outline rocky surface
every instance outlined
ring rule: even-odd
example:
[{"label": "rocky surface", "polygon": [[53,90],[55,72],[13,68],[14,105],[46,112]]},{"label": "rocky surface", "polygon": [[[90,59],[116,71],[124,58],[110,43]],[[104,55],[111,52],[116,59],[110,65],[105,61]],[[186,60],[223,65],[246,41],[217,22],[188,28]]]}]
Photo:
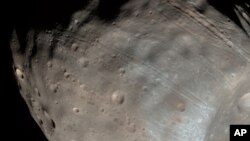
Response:
[{"label": "rocky surface", "polygon": [[[43,26],[36,23],[24,33],[17,29],[13,31],[11,45],[14,61],[14,67],[21,94],[27,103],[34,118],[50,141],[163,141],[167,140],[174,141],[215,141],[228,140],[229,124],[250,123],[249,113],[250,53],[249,46],[250,40],[246,33],[238,25],[231,21],[209,4],[198,1],[164,0],[145,0],[115,1],[93,0],[85,3],[85,6],[72,13],[67,24],[61,24],[63,20],[56,20]],[[21,40],[22,35],[26,35],[25,44]],[[199,10],[199,6],[203,9],[202,14]]]}]

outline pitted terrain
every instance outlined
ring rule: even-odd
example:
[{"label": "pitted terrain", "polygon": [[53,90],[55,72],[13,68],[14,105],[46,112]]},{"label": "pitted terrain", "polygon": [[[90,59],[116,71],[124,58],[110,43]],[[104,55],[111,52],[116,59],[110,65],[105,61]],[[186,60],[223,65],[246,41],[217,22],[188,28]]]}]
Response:
[{"label": "pitted terrain", "polygon": [[140,0],[123,1],[114,7],[109,7],[110,11],[102,5],[102,1],[93,0],[83,8],[73,13],[69,24],[63,26],[59,24],[53,28],[32,28],[27,31],[26,45],[21,44],[18,31],[14,31],[11,44],[14,61],[14,68],[21,92],[33,116],[50,141],[166,141],[227,141],[229,136],[228,125],[233,124],[250,124],[249,112],[250,88],[249,45],[248,28],[244,33],[241,28],[207,3],[205,11],[200,12],[199,6],[204,7],[198,1],[148,0],[144,1]]}]

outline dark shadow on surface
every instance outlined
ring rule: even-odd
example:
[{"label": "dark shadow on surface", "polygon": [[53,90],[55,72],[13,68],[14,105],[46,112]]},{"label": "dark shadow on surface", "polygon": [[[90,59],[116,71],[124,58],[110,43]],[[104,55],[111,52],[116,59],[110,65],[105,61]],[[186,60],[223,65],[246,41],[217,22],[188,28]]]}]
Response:
[{"label": "dark shadow on surface", "polygon": [[71,21],[71,17],[72,13],[84,8],[89,2],[89,0],[26,0],[22,1],[14,0],[15,4],[11,5],[11,9],[13,9],[13,14],[14,22],[16,25],[25,26],[31,28],[43,30],[41,29],[52,29],[58,26],[67,27],[70,21]]},{"label": "dark shadow on surface", "polygon": [[[79,10],[84,8],[88,5],[89,1],[90,0],[34,0],[29,0],[21,1],[15,0],[15,4],[12,8],[14,12],[12,16],[14,25],[20,45],[20,49],[21,53],[24,53],[26,49],[27,37],[27,32],[31,29],[35,29],[36,33],[40,31],[44,31],[56,29],[60,30],[63,32],[68,26],[71,20],[71,15],[75,12]],[[53,40],[53,44],[49,53],[49,56],[53,56],[53,52],[55,45],[56,43],[57,45],[57,40]],[[56,34],[58,35],[53,35],[57,38],[58,38],[62,35]],[[35,51],[36,50],[36,46],[34,46],[33,50]],[[32,57],[36,56],[33,53],[31,57]],[[33,39],[36,40],[36,38]]]},{"label": "dark shadow on surface", "polygon": [[71,14],[88,4],[88,0],[34,0],[36,1],[28,0],[21,1],[17,0],[10,0],[3,4],[4,8],[1,12],[3,15],[3,23],[2,30],[0,34],[1,40],[0,44],[1,48],[1,73],[3,76],[1,80],[3,82],[2,86],[1,95],[2,102],[1,100],[2,111],[1,114],[3,118],[2,121],[4,122],[2,126],[3,131],[1,135],[3,136],[2,139],[6,139],[9,141],[21,140],[22,141],[48,141],[42,131],[34,120],[30,114],[29,110],[24,100],[21,96],[13,71],[12,67],[13,63],[12,55],[10,47],[10,41],[13,30],[15,30],[17,35],[18,41],[19,46],[20,44],[20,53],[24,54],[26,52],[27,44],[28,39],[27,34],[30,29],[33,29],[37,31],[48,30],[56,28],[58,26],[62,27],[67,27],[67,26],[71,20]]},{"label": "dark shadow on surface", "polygon": [[130,0],[99,0],[99,3],[97,9],[97,16],[101,19],[106,21],[110,21],[115,19],[119,15],[121,6],[128,2]]},{"label": "dark shadow on surface", "polygon": [[35,13],[36,14],[32,15],[33,21],[33,26],[36,27],[44,29],[45,28],[54,28],[54,27],[59,25],[63,27],[67,27],[70,21],[71,21],[71,17],[72,13],[84,8],[88,5],[89,1],[90,0],[39,0],[34,4],[35,6],[35,10],[34,8]]},{"label": "dark shadow on surface", "polygon": [[[1,98],[3,102],[1,102],[3,111],[1,113],[3,116],[3,122],[7,124],[3,126],[4,132],[2,138],[12,141],[16,140],[27,141],[47,141],[47,140],[40,128],[31,116],[26,104],[21,96],[12,68],[13,62],[10,46],[10,41],[13,30],[15,30],[18,39],[18,43],[20,46],[20,53],[25,55],[28,44],[28,33],[31,29],[35,30],[34,37],[34,42],[36,41],[36,32],[58,29],[63,32],[68,26],[71,21],[71,15],[78,10],[85,8],[89,4],[90,0],[22,0],[24,1],[16,0],[10,0],[3,4],[5,10],[2,12],[4,16],[2,17],[4,25],[2,28],[4,28],[0,34],[1,36],[1,43],[0,41],[1,51],[1,70],[3,75],[2,82],[4,82],[2,92],[1,90],[2,96]],[[121,6],[129,0],[100,0],[98,7],[91,12],[90,18],[85,21],[88,22],[92,16],[96,16],[105,21],[110,21],[115,19],[119,15]],[[36,56],[36,45],[34,44],[31,57]],[[55,38],[60,38],[61,35],[55,33]],[[54,40],[53,45],[56,46],[57,42]],[[53,47],[52,45],[50,53],[53,53]]]},{"label": "dark shadow on surface", "polygon": [[208,0],[208,3],[212,5],[215,8],[222,13],[227,16],[234,22],[246,33],[246,32],[241,23],[238,16],[237,15],[235,11],[237,9],[236,6],[240,6],[249,17],[250,17],[250,7],[247,6],[250,6],[250,1],[248,0]]}]

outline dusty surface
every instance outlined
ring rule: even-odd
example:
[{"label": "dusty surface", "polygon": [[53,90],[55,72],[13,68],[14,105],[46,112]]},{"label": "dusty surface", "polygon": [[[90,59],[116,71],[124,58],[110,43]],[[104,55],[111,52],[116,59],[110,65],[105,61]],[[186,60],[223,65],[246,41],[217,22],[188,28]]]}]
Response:
[{"label": "dusty surface", "polygon": [[123,4],[117,17],[107,22],[101,15],[97,16],[92,13],[99,4],[97,0],[92,0],[85,8],[74,13],[68,26],[62,30],[60,26],[49,30],[42,30],[30,29],[27,33],[27,43],[24,49],[19,45],[15,31],[13,35],[12,48],[14,59],[14,67],[22,95],[28,104],[34,118],[43,130],[50,141],[181,141],[228,141],[229,124],[250,123],[249,111],[250,73],[249,63],[250,59],[249,39],[234,22],[229,22],[225,17],[208,4],[207,12],[201,14],[195,10],[195,1],[189,2],[154,0],[131,0]]}]

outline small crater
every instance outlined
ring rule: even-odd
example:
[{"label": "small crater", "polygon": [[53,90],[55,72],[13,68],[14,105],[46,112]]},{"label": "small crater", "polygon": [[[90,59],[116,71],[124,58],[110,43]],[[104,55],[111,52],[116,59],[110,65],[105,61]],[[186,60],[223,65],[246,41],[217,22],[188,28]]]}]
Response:
[{"label": "small crater", "polygon": [[238,103],[238,109],[242,112],[244,112],[250,114],[250,93],[247,93],[245,94],[239,98]]},{"label": "small crater", "polygon": [[36,100],[35,99],[31,97],[30,99],[32,103],[36,102]]},{"label": "small crater", "polygon": [[73,110],[74,113],[79,113],[80,112],[79,108],[74,107]]},{"label": "small crater", "polygon": [[81,88],[84,90],[86,89],[86,85],[85,84],[81,84],[80,87]]},{"label": "small crater", "polygon": [[135,15],[135,17],[138,17],[139,16],[139,12],[136,12]]},{"label": "small crater", "polygon": [[58,86],[54,84],[50,84],[49,87],[49,88],[52,92],[56,93],[58,89]]},{"label": "small crater", "polygon": [[103,112],[106,110],[104,108],[100,108],[100,112],[104,113]]},{"label": "small crater", "polygon": [[79,47],[77,43],[73,43],[71,47],[73,51],[77,51],[78,47]]},{"label": "small crater", "polygon": [[184,112],[185,111],[185,107],[184,103],[179,103],[176,105],[177,109],[181,112]]},{"label": "small crater", "polygon": [[53,62],[49,61],[48,60],[47,65],[50,69],[52,67],[52,63]]},{"label": "small crater", "polygon": [[133,123],[132,123],[128,125],[126,129],[127,129],[128,132],[132,133],[136,132],[136,125]]},{"label": "small crater", "polygon": [[34,90],[36,95],[38,95],[39,98],[41,96],[39,91],[36,87]]},{"label": "small crater", "polygon": [[71,75],[67,72],[64,72],[64,76],[65,78],[69,78],[70,76]]},{"label": "small crater", "polygon": [[113,59],[117,57],[116,54],[112,54],[111,56]]},{"label": "small crater", "polygon": [[117,104],[123,104],[124,102],[124,98],[125,100],[123,92],[119,91],[115,91],[112,95],[111,97],[112,103]]},{"label": "small crater", "polygon": [[119,73],[121,76],[125,74],[125,69],[124,68],[120,68],[119,71]]},{"label": "small crater", "polygon": [[113,117],[113,122],[114,122],[119,125],[122,126],[124,125],[123,120],[121,118],[115,117],[114,119]]},{"label": "small crater", "polygon": [[55,124],[54,120],[51,119],[51,122],[52,128],[56,128],[56,124]]},{"label": "small crater", "polygon": [[68,29],[69,31],[73,31],[73,26],[69,26]]},{"label": "small crater", "polygon": [[24,79],[24,77],[23,73],[20,69],[16,69],[16,74],[18,78],[23,79]]},{"label": "small crater", "polygon": [[79,25],[80,21],[76,19],[75,18],[74,23],[75,25]]},{"label": "small crater", "polygon": [[40,118],[39,120],[39,124],[42,125],[43,125],[43,122]]},{"label": "small crater", "polygon": [[43,127],[45,128],[45,132],[51,135],[54,131],[54,130],[56,127],[56,125],[54,121],[50,116],[46,110],[43,111],[44,115],[44,118],[45,116],[44,121],[46,122],[43,122]]},{"label": "small crater", "polygon": [[50,117],[47,111],[44,110],[43,112],[45,117],[48,119],[50,119]]},{"label": "small crater", "polygon": [[89,65],[89,60],[83,57],[78,60],[78,61],[81,66],[85,68],[86,67]]},{"label": "small crater", "polygon": [[143,86],[142,89],[144,91],[148,91],[148,90],[147,86]]}]

